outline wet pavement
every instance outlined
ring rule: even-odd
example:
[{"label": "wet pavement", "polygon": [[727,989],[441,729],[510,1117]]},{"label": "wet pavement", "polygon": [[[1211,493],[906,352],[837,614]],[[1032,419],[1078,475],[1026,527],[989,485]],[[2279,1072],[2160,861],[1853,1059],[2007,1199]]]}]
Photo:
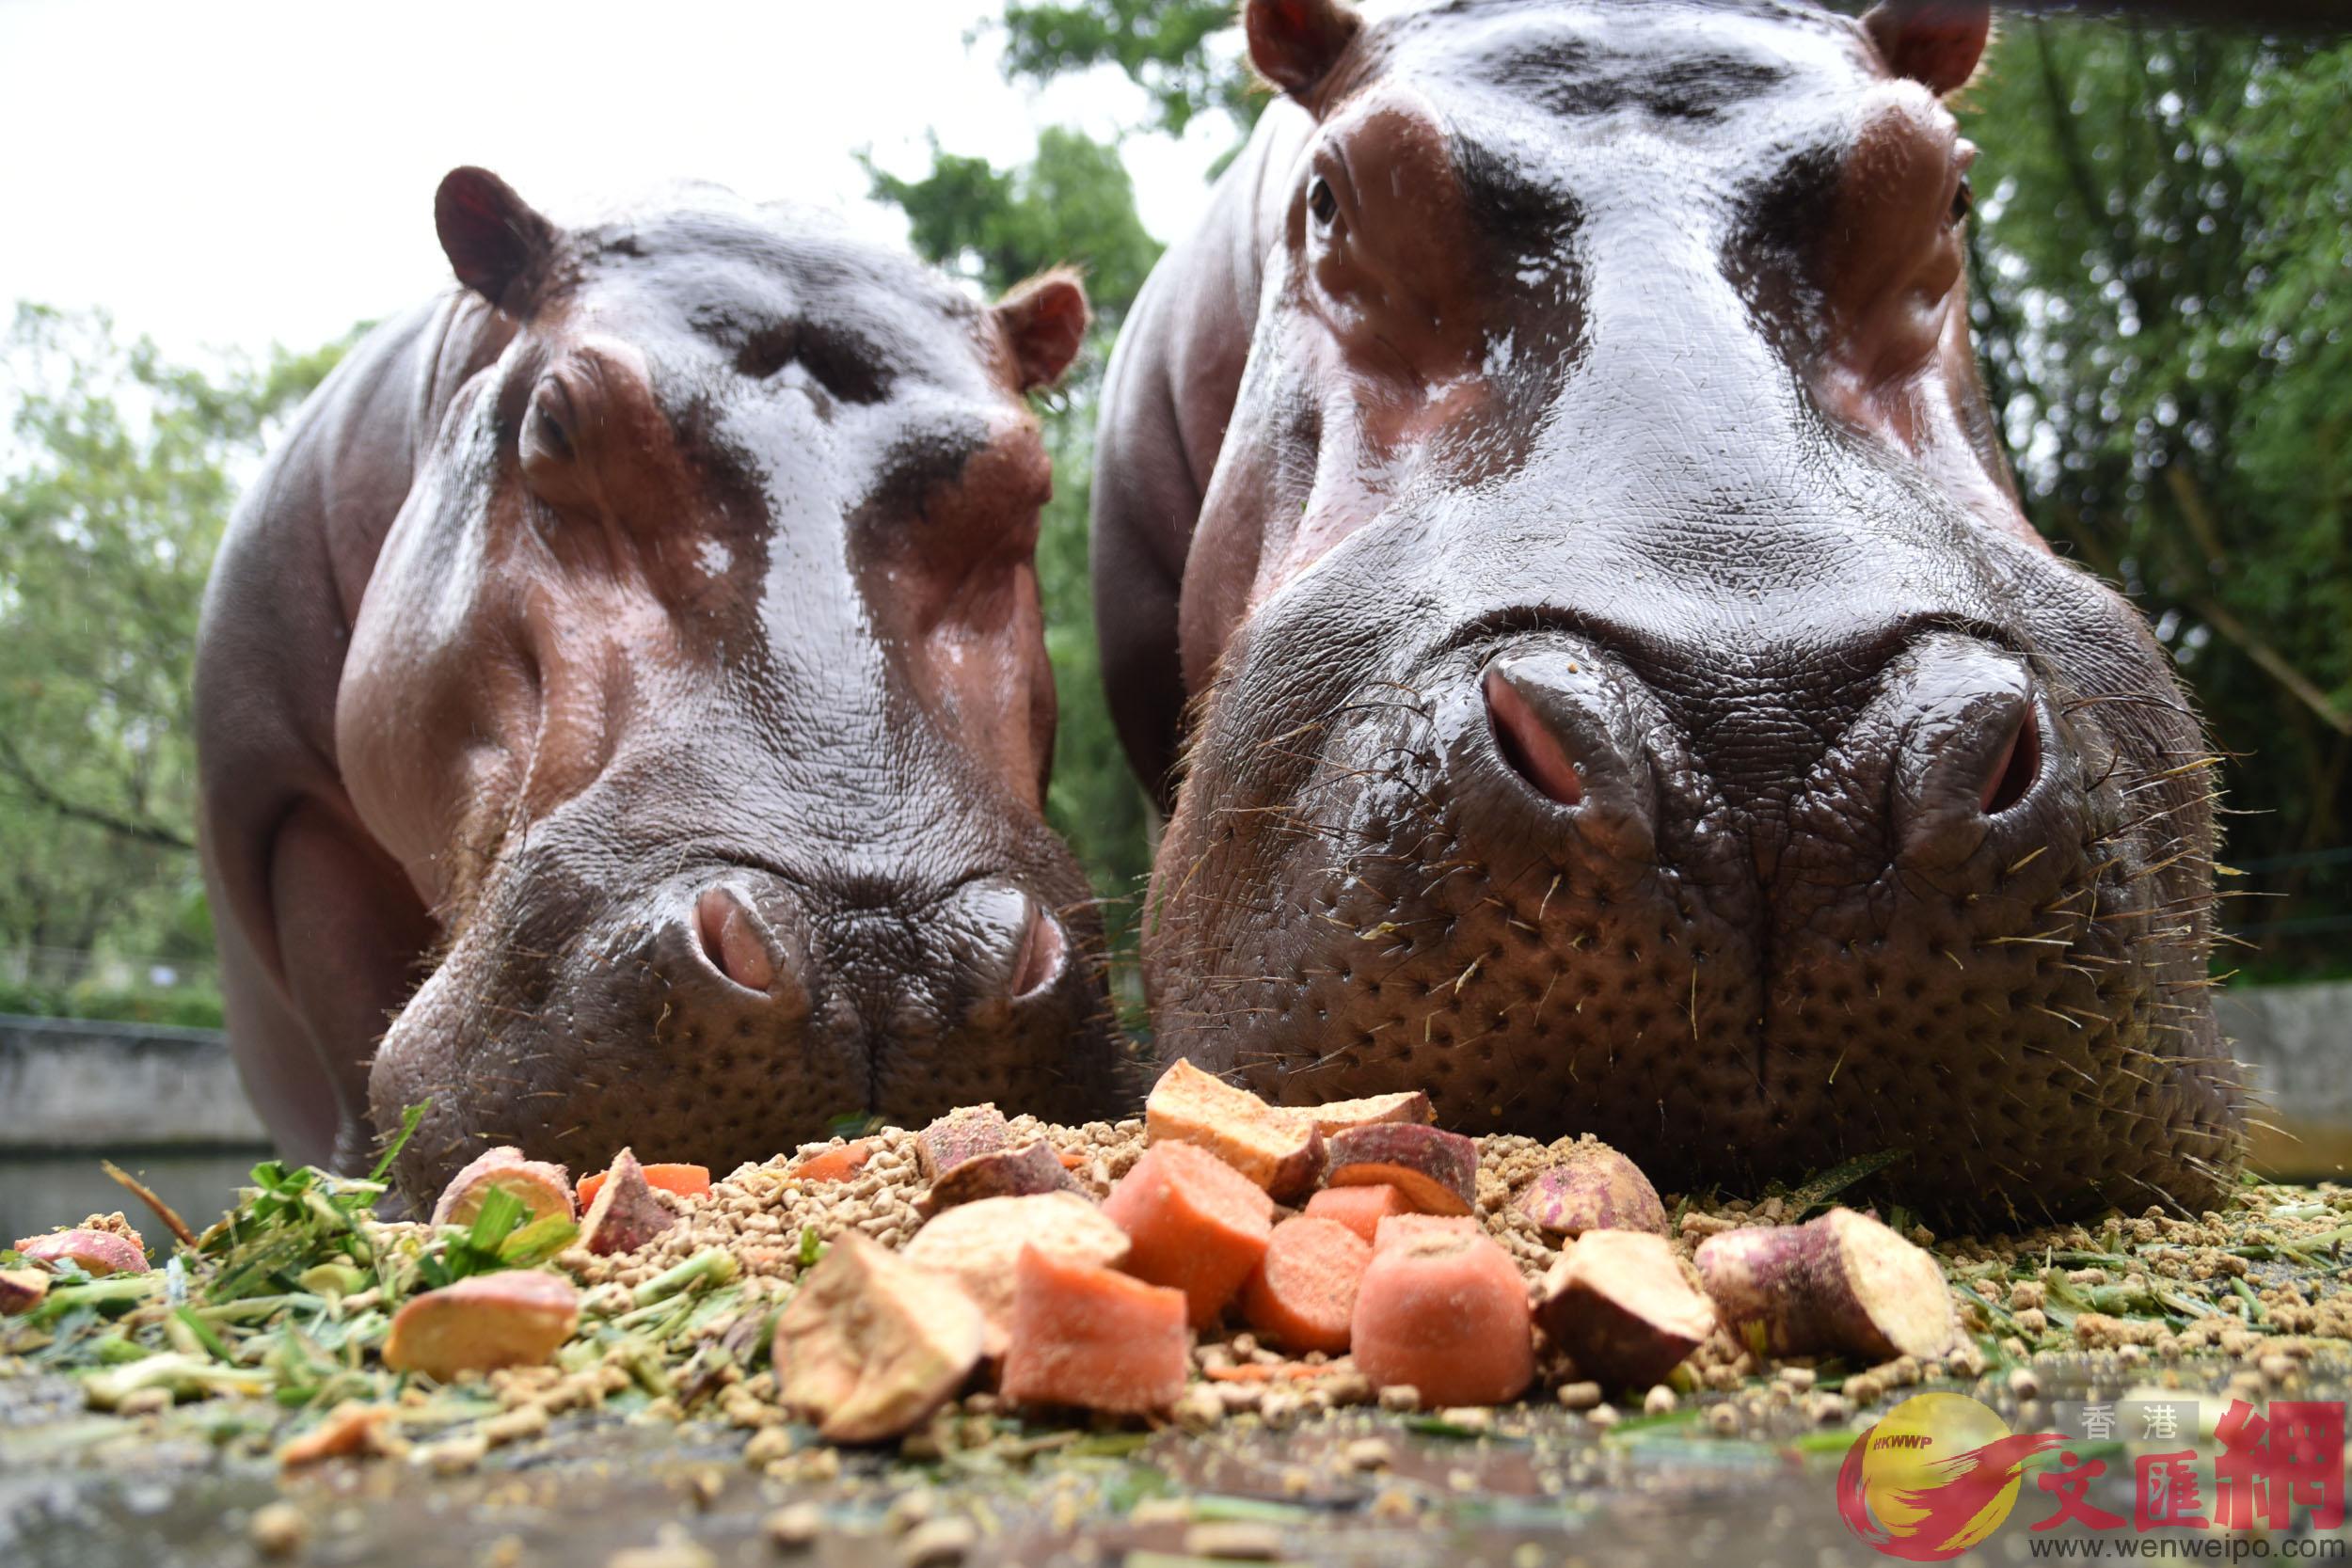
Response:
[{"label": "wet pavement", "polygon": [[[1710,1562],[1750,1568],[1834,1568],[1887,1562],[1841,1523],[1833,1491],[1849,1429],[1815,1429],[1793,1408],[1771,1430],[1735,1439],[1713,1437],[1693,1411],[1601,1432],[1558,1408],[1502,1412],[1490,1434],[1370,1409],[1341,1411],[1278,1431],[1243,1417],[1203,1434],[1038,1430],[1025,1444],[993,1444],[919,1465],[889,1453],[843,1454],[837,1475],[824,1450],[786,1462],[791,1481],[745,1464],[746,1433],[720,1426],[628,1420],[609,1415],[559,1418],[547,1435],[494,1450],[470,1471],[439,1476],[412,1462],[335,1460],[281,1479],[268,1454],[291,1418],[267,1406],[202,1404],[148,1423],[87,1415],[65,1379],[0,1381],[0,1562],[30,1568],[145,1568],[269,1561],[256,1535],[255,1512],[282,1500],[297,1524],[282,1560],[328,1565],[396,1562],[421,1568],[714,1568],[719,1565],[909,1562],[910,1528],[925,1518],[969,1521],[969,1547],[930,1563],[1172,1566],[1214,1546],[1282,1561],[1412,1568],[1519,1568],[1556,1563]],[[2013,1430],[2048,1430],[2086,1395],[2109,1401],[2167,1375],[2080,1357],[2039,1365],[2040,1397],[2022,1410],[2008,1395],[1994,1402]],[[2218,1560],[2343,1560],[2341,1540],[2313,1540],[2302,1510],[2303,1532],[2233,1538],[2217,1532],[2163,1532]],[[2029,1562],[2090,1529],[2030,1530],[2054,1501],[2028,1484],[2009,1521],[1962,1561]],[[2182,1402],[2201,1401],[2208,1433],[2242,1368],[2215,1358],[2171,1370]],[[2107,1464],[2090,1498],[2128,1516],[2134,1448],[2073,1444]],[[791,1504],[815,1504],[819,1528],[805,1545],[778,1545],[766,1522]],[[2314,1365],[2294,1397],[2342,1402],[2352,1370],[2341,1360]]]}]

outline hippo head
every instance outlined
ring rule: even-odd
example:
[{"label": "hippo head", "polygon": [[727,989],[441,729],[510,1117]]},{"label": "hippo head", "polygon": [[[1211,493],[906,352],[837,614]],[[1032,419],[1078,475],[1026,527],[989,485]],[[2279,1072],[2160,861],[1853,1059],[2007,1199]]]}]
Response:
[{"label": "hippo head", "polygon": [[2208,1006],[2213,760],[2167,658],[2131,605],[2050,551],[2026,521],[1976,372],[1963,277],[1972,149],[1940,101],[1972,73],[1987,35],[1982,6],[1888,5],[1862,21],[1776,0],[1409,5],[1370,22],[1327,0],[1252,0],[1245,10],[1253,59],[1313,119],[1286,175],[1241,388],[1184,569],[1181,648],[1196,707],[1179,800],[1160,852],[1144,956],[1163,1045],[1293,1102],[1418,1086],[1463,1131],[1599,1132],[1675,1186],[1797,1177],[1850,1158],[1899,1149],[1891,1191],[1930,1212],[1986,1219],[2210,1200],[2240,1155],[2240,1094]]},{"label": "hippo head", "polygon": [[370,1098],[379,1129],[421,1101],[433,1106],[399,1167],[405,1187],[424,1193],[488,1142],[594,1169],[617,1148],[725,1166],[818,1136],[843,1113],[916,1119],[981,1098],[1077,1117],[1109,1095],[1114,1053],[1087,883],[1041,815],[1057,714],[1032,557],[1051,468],[1024,393],[1057,378],[1081,342],[1088,307],[1074,280],[1052,274],[985,308],[904,255],[850,238],[830,220],[698,188],[675,204],[560,230],[491,174],[461,168],[439,189],[438,232],[459,279],[512,321],[504,349],[453,398],[381,556],[354,632],[337,715],[340,759],[358,812],[436,910],[448,941],[373,1062]]}]

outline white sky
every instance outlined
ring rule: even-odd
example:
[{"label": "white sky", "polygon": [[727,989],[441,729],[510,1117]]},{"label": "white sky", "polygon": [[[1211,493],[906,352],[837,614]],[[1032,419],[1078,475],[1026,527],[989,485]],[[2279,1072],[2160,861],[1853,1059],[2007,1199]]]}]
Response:
[{"label": "white sky", "polygon": [[[431,223],[431,193],[447,168],[466,162],[490,166],[558,220],[680,177],[714,180],[752,198],[787,197],[862,211],[875,233],[903,237],[897,213],[866,204],[858,148],[902,175],[928,167],[927,129],[948,150],[1008,164],[1027,158],[1043,125],[1073,123],[1100,135],[1149,118],[1144,97],[1109,68],[1033,95],[1004,82],[993,33],[964,37],[998,12],[990,0],[694,0],[691,3],[450,4],[93,3],[89,0],[0,0],[0,316],[18,299],[110,309],[126,337],[146,332],[175,356],[214,348],[303,347],[424,298],[448,277]],[[1204,203],[1203,171],[1232,133],[1205,116],[1184,141],[1137,135],[1126,147],[1145,223],[1164,240],[1184,231]]]}]

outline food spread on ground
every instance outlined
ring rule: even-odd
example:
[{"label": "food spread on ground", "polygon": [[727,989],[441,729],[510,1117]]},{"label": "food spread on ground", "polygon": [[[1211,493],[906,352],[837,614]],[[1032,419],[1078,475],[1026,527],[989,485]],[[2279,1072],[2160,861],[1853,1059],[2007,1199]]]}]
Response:
[{"label": "food spread on ground", "polygon": [[[1063,1127],[971,1106],[923,1128],[866,1131],[723,1175],[620,1155],[608,1170],[580,1175],[493,1148],[454,1177],[424,1223],[377,1219],[383,1184],[264,1163],[236,1209],[199,1234],[154,1203],[174,1242],[160,1267],[123,1213],[90,1217],[0,1255],[0,1374],[68,1373],[90,1410],[135,1420],[215,1399],[281,1413],[236,1430],[291,1468],[358,1455],[459,1473],[575,1411],[624,1410],[635,1420],[707,1419],[748,1431],[743,1459],[777,1478],[824,1480],[849,1449],[886,1447],[912,1460],[1109,1445],[1164,1427],[1202,1434],[1237,1420],[1278,1430],[1355,1406],[1400,1415],[1438,1434],[1486,1434],[1522,1411],[1564,1407],[1593,1431],[1668,1430],[1734,1441],[1809,1423],[1840,1442],[1869,1406],[1928,1384],[2029,1399],[2037,1355],[2088,1352],[2121,1384],[2163,1387],[2185,1364],[2225,1357],[2249,1393],[2292,1390],[2317,1363],[2341,1368],[2352,1323],[2341,1257],[2352,1231],[2352,1191],[2245,1184],[2230,1212],[2189,1217],[2161,1211],[1992,1238],[1938,1239],[1898,1208],[1877,1215],[1840,1203],[1900,1154],[1864,1159],[1755,1199],[1661,1196],[1632,1162],[1596,1139],[1467,1138],[1436,1127],[1420,1094],[1279,1108],[1183,1063],[1160,1079],[1140,1120]],[[1371,1436],[1347,1445],[1371,1468],[1384,1462]]]}]

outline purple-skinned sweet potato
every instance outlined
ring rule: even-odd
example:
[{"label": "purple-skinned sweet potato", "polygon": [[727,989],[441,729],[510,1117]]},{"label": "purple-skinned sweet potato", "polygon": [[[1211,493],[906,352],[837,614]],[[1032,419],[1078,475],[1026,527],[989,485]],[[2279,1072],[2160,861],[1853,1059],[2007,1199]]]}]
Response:
[{"label": "purple-skinned sweet potato", "polygon": [[872,1443],[912,1431],[958,1392],[983,1354],[985,1334],[984,1315],[953,1276],[921,1266],[855,1230],[835,1237],[817,1265],[806,1274],[778,1319],[771,1351],[781,1403],[814,1418],[824,1439],[840,1443]]},{"label": "purple-skinned sweet potato", "polygon": [[1590,1230],[1626,1230],[1665,1235],[1668,1216],[1654,1185],[1630,1159],[1598,1140],[1586,1137],[1570,1146],[1557,1163],[1538,1174],[1519,1194],[1513,1206],[1551,1237],[1575,1237]]},{"label": "purple-skinned sweet potato", "polygon": [[933,1120],[916,1138],[917,1171],[926,1181],[936,1182],[944,1173],[972,1159],[1003,1151],[1010,1141],[1006,1118],[992,1102],[960,1108]]},{"label": "purple-skinned sweet potato", "polygon": [[1329,1162],[1325,1182],[1335,1187],[1385,1183],[1393,1185],[1419,1212],[1440,1214],[1469,1214],[1475,1201],[1478,1157],[1476,1144],[1468,1137],[1416,1123],[1380,1123],[1350,1129],[1329,1139]]},{"label": "purple-skinned sweet potato", "polygon": [[1700,1245],[1695,1259],[1708,1292],[1734,1336],[1757,1336],[1774,1354],[1837,1354],[1877,1362],[1907,1354],[1925,1357],[1944,1353],[1959,1341],[1960,1328],[1950,1288],[1933,1258],[1877,1220],[1840,1207],[1803,1226],[1740,1228],[1710,1236]]},{"label": "purple-skinned sweet potato", "polygon": [[1648,1231],[1591,1229],[1566,1249],[1547,1277],[1534,1318],[1585,1376],[1612,1386],[1644,1389],[1664,1378],[1711,1334],[1717,1318],[1708,1298],[1689,1283],[1668,1241]]},{"label": "purple-skinned sweet potato", "polygon": [[27,1260],[47,1264],[72,1262],[94,1276],[148,1272],[150,1267],[141,1239],[126,1226],[119,1228],[85,1226],[18,1240],[14,1246]]},{"label": "purple-skinned sweet potato", "polygon": [[565,1166],[525,1159],[517,1148],[501,1147],[489,1149],[460,1170],[444,1188],[434,1209],[432,1222],[436,1227],[470,1225],[491,1190],[505,1189],[523,1203],[532,1222],[556,1214],[569,1220],[577,1217],[572,1182]]},{"label": "purple-skinned sweet potato", "polygon": [[14,1316],[28,1312],[44,1299],[52,1277],[48,1271],[39,1268],[0,1270],[0,1316]]},{"label": "purple-skinned sweet potato", "polygon": [[1038,1139],[1019,1148],[975,1155],[942,1172],[916,1206],[926,1219],[961,1204],[993,1197],[1036,1196],[1054,1192],[1079,1191],[1078,1185],[1051,1146]]},{"label": "purple-skinned sweet potato", "polygon": [[384,1363],[394,1370],[422,1372],[445,1383],[467,1371],[487,1372],[508,1367],[542,1364],[550,1358],[578,1324],[579,1292],[565,1277],[545,1270],[515,1270],[469,1276],[408,1300],[395,1315],[382,1351]]},{"label": "purple-skinned sweet potato", "polygon": [[1184,1142],[1201,1148],[1240,1172],[1279,1202],[1297,1198],[1312,1189],[1324,1169],[1325,1145],[1310,1113],[1300,1109],[1274,1106],[1181,1059],[1165,1072],[1152,1088],[1145,1105],[1147,1143]]},{"label": "purple-skinned sweet potato", "polygon": [[592,1253],[603,1255],[635,1251],[663,1234],[678,1221],[655,1195],[643,1166],[626,1147],[614,1158],[581,1223],[580,1243]]},{"label": "purple-skinned sweet potato", "polygon": [[1391,1123],[1430,1124],[1434,1119],[1434,1109],[1426,1095],[1420,1091],[1402,1091],[1389,1094],[1317,1104],[1304,1108],[1304,1113],[1327,1140],[1353,1128]]}]

